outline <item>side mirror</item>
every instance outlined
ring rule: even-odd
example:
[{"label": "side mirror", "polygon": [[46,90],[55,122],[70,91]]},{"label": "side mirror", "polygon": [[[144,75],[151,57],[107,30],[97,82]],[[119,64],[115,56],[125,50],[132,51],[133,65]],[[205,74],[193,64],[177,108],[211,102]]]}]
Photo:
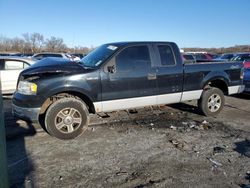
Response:
[{"label": "side mirror", "polygon": [[112,74],[116,73],[116,63],[114,58],[112,59],[111,59],[105,67],[104,70],[106,73],[111,73]]},{"label": "side mirror", "polygon": [[115,73],[116,72],[116,68],[115,65],[109,65],[111,66],[107,66],[107,71],[110,73]]}]

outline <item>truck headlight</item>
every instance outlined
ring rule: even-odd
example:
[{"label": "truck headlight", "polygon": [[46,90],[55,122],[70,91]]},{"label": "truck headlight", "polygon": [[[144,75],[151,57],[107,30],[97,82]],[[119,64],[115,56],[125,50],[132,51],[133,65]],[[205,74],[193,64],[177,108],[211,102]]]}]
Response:
[{"label": "truck headlight", "polygon": [[36,95],[37,91],[37,85],[34,83],[33,83],[26,81],[21,81],[18,83],[17,92],[21,93],[19,94],[30,95]]}]

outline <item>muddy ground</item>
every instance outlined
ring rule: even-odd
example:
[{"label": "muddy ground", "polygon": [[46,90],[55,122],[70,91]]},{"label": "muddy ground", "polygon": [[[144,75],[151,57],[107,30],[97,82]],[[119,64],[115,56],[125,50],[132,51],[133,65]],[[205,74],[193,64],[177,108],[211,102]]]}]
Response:
[{"label": "muddy ground", "polygon": [[218,117],[205,117],[199,114],[193,102],[182,104],[140,109],[136,111],[125,111],[101,114],[102,117],[95,115],[91,116],[91,124],[86,132],[75,140],[62,141],[50,136],[36,124],[30,124],[12,117],[9,98],[4,98],[6,133],[7,131],[7,149],[9,180],[11,187],[84,187],[134,187],[138,188],[149,187],[237,187],[250,187],[250,97],[245,95],[226,97],[226,104],[224,109]]}]

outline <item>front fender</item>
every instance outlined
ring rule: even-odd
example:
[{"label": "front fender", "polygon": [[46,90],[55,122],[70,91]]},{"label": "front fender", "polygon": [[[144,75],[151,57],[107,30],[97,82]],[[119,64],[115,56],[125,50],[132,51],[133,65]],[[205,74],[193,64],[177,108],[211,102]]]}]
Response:
[{"label": "front fender", "polygon": [[71,93],[76,92],[74,93],[79,93],[86,96],[87,97],[92,101],[94,101],[93,97],[91,97],[90,91],[86,90],[71,86],[63,86],[65,87],[60,87],[54,88],[44,96],[44,98],[45,100],[50,97],[60,93]]}]

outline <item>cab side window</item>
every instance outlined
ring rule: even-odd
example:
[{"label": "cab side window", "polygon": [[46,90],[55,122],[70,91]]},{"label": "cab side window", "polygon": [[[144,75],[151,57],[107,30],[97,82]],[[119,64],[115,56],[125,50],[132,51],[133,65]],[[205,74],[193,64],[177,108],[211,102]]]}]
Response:
[{"label": "cab side window", "polygon": [[149,50],[147,46],[132,46],[134,47],[129,47],[125,49],[116,57],[116,61],[117,71],[119,71],[135,69],[148,67],[151,63],[150,57]]},{"label": "cab side window", "polygon": [[158,48],[160,56],[161,62],[161,66],[172,66],[176,64],[175,62],[175,58],[174,57],[173,52],[170,46],[166,45],[159,45]]}]

